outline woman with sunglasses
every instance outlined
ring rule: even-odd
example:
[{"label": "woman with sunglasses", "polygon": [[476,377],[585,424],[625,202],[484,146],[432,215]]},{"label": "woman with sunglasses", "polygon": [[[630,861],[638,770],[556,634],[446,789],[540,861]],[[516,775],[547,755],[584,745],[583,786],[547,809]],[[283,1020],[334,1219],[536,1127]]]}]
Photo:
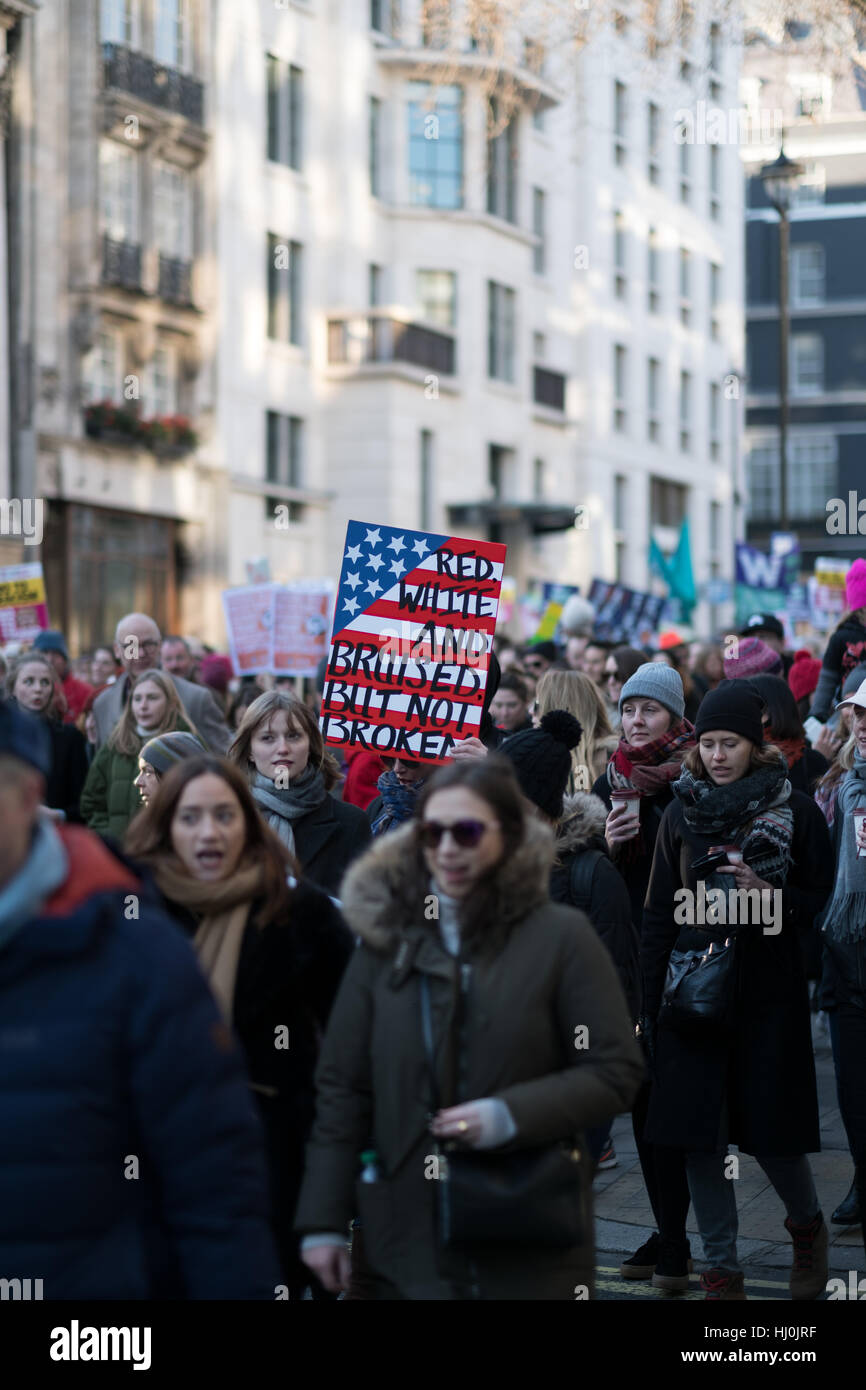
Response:
[{"label": "woman with sunglasses", "polygon": [[612,727],[618,731],[622,726],[618,707],[622,686],[646,661],[645,653],[628,646],[620,646],[609,653],[603,669],[605,698]]},{"label": "woman with sunglasses", "polygon": [[[551,832],[528,813],[511,767],[500,755],[441,769],[423,788],[415,821],[382,839],[348,872],[342,905],[350,927],[362,938],[335,1002],[317,1074],[317,1115],[296,1222],[304,1237],[302,1256],[334,1292],[350,1279],[344,1232],[356,1215],[363,1226],[365,1259],[377,1299],[574,1299],[576,1287],[593,1290],[593,1258],[587,1162],[577,1162],[575,1179],[586,1216],[583,1239],[566,1249],[477,1240],[458,1251],[440,1248],[435,1232],[437,1144],[514,1153],[573,1141],[588,1126],[603,1124],[629,1105],[643,1072],[615,968],[585,917],[548,899],[548,882],[554,847]],[[422,1024],[424,997],[430,1001],[428,1045]]]}]

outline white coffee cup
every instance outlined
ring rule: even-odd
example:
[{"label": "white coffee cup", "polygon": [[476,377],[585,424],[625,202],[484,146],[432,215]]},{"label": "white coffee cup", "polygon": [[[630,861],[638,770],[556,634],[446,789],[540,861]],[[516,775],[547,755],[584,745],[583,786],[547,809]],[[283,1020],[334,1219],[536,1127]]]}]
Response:
[{"label": "white coffee cup", "polygon": [[[860,805],[853,809],[855,844],[857,844],[857,838],[863,827],[866,822],[866,806]],[[866,858],[866,851],[858,845],[857,854],[857,858]]]}]

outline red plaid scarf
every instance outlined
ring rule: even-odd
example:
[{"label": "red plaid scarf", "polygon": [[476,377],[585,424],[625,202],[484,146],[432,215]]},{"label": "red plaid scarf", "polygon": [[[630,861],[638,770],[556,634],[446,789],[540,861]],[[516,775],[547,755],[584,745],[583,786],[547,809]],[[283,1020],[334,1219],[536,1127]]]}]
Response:
[{"label": "red plaid scarf", "polygon": [[684,718],[659,738],[636,748],[622,738],[614,755],[608,764],[607,775],[611,789],[637,788],[645,795],[655,795],[680,776],[682,760],[688,750],[695,745],[694,726]]}]

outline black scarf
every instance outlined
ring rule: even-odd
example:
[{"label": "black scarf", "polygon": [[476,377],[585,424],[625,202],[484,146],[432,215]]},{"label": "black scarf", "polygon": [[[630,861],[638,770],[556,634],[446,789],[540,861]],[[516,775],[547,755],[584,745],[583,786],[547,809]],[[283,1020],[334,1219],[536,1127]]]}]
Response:
[{"label": "black scarf", "polygon": [[776,887],[784,886],[792,861],[793,813],[789,804],[791,789],[785,765],[781,760],[772,766],[759,768],[727,786],[718,786],[711,781],[698,778],[686,769],[673,785],[673,792],[680,800],[686,825],[697,834],[718,836],[720,842],[737,844],[743,850],[744,860],[761,879]]}]

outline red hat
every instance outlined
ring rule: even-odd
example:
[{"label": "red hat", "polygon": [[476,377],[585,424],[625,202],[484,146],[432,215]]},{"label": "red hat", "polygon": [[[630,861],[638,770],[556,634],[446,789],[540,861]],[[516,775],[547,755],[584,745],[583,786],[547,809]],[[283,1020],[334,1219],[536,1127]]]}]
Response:
[{"label": "red hat", "polygon": [[788,674],[789,687],[797,701],[813,693],[817,686],[822,664],[820,660],[814,657],[808,649],[800,649],[795,653],[793,663]]},{"label": "red hat", "polygon": [[671,629],[660,634],[658,641],[658,649],[661,651],[669,650],[679,646],[685,645],[684,638],[675,630]]},{"label": "red hat", "polygon": [[200,678],[202,683],[222,693],[227,691],[229,682],[234,674],[231,660],[226,656],[219,654],[206,654],[200,662]]}]

